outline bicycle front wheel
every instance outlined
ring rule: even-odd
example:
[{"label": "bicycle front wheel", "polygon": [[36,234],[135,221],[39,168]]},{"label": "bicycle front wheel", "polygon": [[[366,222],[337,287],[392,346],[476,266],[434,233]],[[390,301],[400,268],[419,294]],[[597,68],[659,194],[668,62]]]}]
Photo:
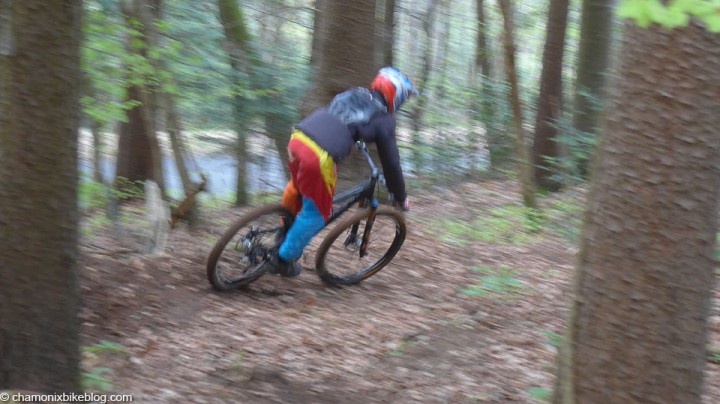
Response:
[{"label": "bicycle front wheel", "polygon": [[234,289],[248,284],[256,280],[266,272],[266,262],[272,254],[276,253],[293,221],[291,213],[285,208],[279,205],[267,205],[251,210],[230,227],[216,243],[207,260],[207,277],[213,288],[220,291]]},{"label": "bicycle front wheel", "polygon": [[[316,260],[316,269],[320,277],[324,282],[335,285],[346,285],[355,284],[375,274],[387,265],[397,253],[403,244],[406,234],[406,227],[403,214],[397,210],[389,207],[381,206],[376,211],[372,225],[368,227],[368,220],[370,216],[370,210],[359,211],[337,225],[326,237],[318,249]],[[364,234],[370,228],[367,249],[361,254],[361,246]]]}]

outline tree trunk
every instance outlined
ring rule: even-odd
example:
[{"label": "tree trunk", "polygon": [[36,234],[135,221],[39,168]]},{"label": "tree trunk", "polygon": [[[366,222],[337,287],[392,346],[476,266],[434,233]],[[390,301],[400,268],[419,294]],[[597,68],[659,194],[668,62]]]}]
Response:
[{"label": "tree trunk", "polygon": [[[369,86],[378,69],[375,63],[373,42],[375,25],[375,1],[335,0],[337,1],[319,1],[315,4],[323,8],[316,11],[316,28],[321,29],[313,34],[320,37],[314,40],[313,55],[323,55],[316,60],[314,81],[304,101],[302,109],[304,115],[319,107],[328,104],[335,95],[351,87],[360,86]],[[338,171],[339,182],[354,181],[365,176],[368,171],[364,158],[358,153],[353,153],[344,160]],[[338,189],[343,187],[339,184]]]},{"label": "tree trunk", "polygon": [[655,26],[646,30],[627,24],[616,84],[611,94],[604,131],[594,172],[579,256],[575,294],[566,342],[561,351],[556,403],[700,403],[706,354],[705,348],[716,264],[714,253],[720,185],[720,116],[717,112],[717,99],[720,92],[720,36],[707,32],[700,24],[692,23],[688,28],[669,30]]},{"label": "tree trunk", "polygon": [[334,1],[319,1],[315,4],[324,7],[315,13],[320,13],[320,18],[316,24],[316,28],[321,29],[313,34],[320,37],[314,41],[317,48],[313,48],[313,55],[322,55],[315,66],[316,74],[311,88],[302,109],[304,115],[330,102],[335,95],[353,86],[368,86],[378,69],[374,61],[374,43],[375,1],[336,0]]},{"label": "tree trunk", "polygon": [[177,115],[177,109],[172,95],[166,93],[167,105],[167,130],[173,152],[174,157],[185,195],[197,186],[192,180],[188,169],[185,155],[186,148],[182,138],[182,127],[179,119]]},{"label": "tree trunk", "polygon": [[[154,165],[156,164],[151,150],[154,146],[149,135],[150,131],[146,126],[147,120],[143,118],[142,106],[138,106],[127,111],[127,122],[120,122],[118,132],[118,154],[116,160],[116,177],[124,178],[130,181],[143,181],[150,179],[156,182]],[[140,90],[139,86],[131,86],[127,91],[127,100],[141,100]]]},{"label": "tree trunk", "polygon": [[[150,179],[155,181],[163,191],[165,186],[162,164],[162,154],[156,132],[156,121],[157,98],[155,86],[150,84],[132,85],[128,90],[127,99],[133,101],[138,101],[140,105],[127,112],[128,122],[120,125],[119,133],[116,177],[122,177],[132,181],[143,181]],[[123,13],[130,26],[130,19],[140,22],[145,48],[139,50],[132,46],[127,47],[147,59],[147,48],[158,45],[158,36],[154,26],[155,20],[160,19],[161,5],[161,0],[123,0],[121,4]]]},{"label": "tree trunk", "polygon": [[[476,0],[477,33],[474,63],[470,79],[470,86],[474,94],[471,104],[471,114],[470,118],[473,123],[473,128],[469,139],[470,143],[469,147],[473,159],[480,155],[481,143],[481,132],[483,127],[485,135],[491,166],[499,166],[512,152],[512,138],[501,129],[495,101],[499,96],[496,92],[497,85],[494,81],[491,62],[492,56],[491,49],[488,43],[489,24],[486,17],[484,0]],[[480,161],[474,161],[473,167],[480,167]]]},{"label": "tree trunk", "polygon": [[244,15],[236,0],[219,0],[220,18],[226,37],[232,46],[229,52],[229,61],[233,71],[233,77],[232,82],[236,89],[233,102],[234,116],[237,135],[236,147],[237,173],[235,206],[247,205],[250,201],[247,185],[247,169],[246,165],[248,160],[246,132],[248,128],[247,123],[250,119],[247,109],[247,103],[243,95],[239,93],[239,88],[242,84],[242,77],[250,75],[250,65],[259,61],[251,46],[251,35],[247,29]]},{"label": "tree trunk", "polygon": [[504,33],[503,37],[506,73],[510,86],[510,101],[514,118],[515,144],[521,188],[521,193],[525,207],[533,208],[536,207],[533,167],[529,159],[529,153],[525,138],[523,125],[522,106],[519,94],[519,87],[516,70],[515,59],[514,26],[512,17],[513,13],[511,6],[510,0],[498,0],[502,13],[504,25]]},{"label": "tree trunk", "polygon": [[[265,123],[265,131],[272,140],[276,147],[282,163],[281,165],[286,179],[289,180],[290,176],[289,168],[287,163],[289,156],[287,146],[290,134],[297,118],[291,105],[295,101],[287,99],[288,95],[282,92],[271,92],[264,101],[268,104],[269,108],[265,113],[264,119]],[[272,81],[282,80],[282,73],[274,66],[278,66],[279,54],[282,50],[282,39],[280,21],[270,25],[274,28],[265,33],[265,37],[260,39],[265,43],[273,44],[269,48],[265,50],[263,60],[267,61],[268,67],[273,69],[270,73],[274,76]],[[279,9],[282,3],[270,2],[268,5],[270,13],[277,14],[281,12]],[[286,184],[277,184],[278,187],[282,187]]]},{"label": "tree trunk", "polygon": [[76,392],[79,387],[79,319],[80,301],[78,279],[78,220],[77,191],[78,173],[77,144],[80,114],[79,89],[81,84],[80,55],[82,3],[78,1],[0,1],[0,155],[0,297],[0,390],[19,389],[43,392]]},{"label": "tree trunk", "polygon": [[561,184],[560,180],[556,177],[560,146],[557,140],[558,129],[557,125],[561,116],[562,86],[562,73],[569,0],[551,0],[548,15],[547,31],[542,63],[542,69],[535,127],[533,154],[534,171],[536,184],[541,188],[550,191],[559,191]]},{"label": "tree trunk", "polygon": [[93,181],[97,183],[104,183],[102,172],[102,152],[101,154],[102,146],[101,133],[102,126],[99,121],[91,118],[90,121],[90,130],[93,141],[93,161],[92,165],[93,169]]},{"label": "tree trunk", "polygon": [[[425,40],[422,44],[422,60],[421,69],[416,83],[416,87],[420,94],[424,93],[427,87],[430,76],[433,53],[434,25],[437,8],[441,0],[431,0],[421,21],[422,29],[425,33]],[[419,173],[424,165],[424,158],[422,150],[424,148],[423,137],[420,131],[427,104],[429,98],[421,96],[417,98],[411,113],[411,140],[413,147],[413,163],[415,172]]]},{"label": "tree trunk", "polygon": [[[580,40],[578,55],[574,104],[573,127],[578,138],[576,143],[583,144],[591,143],[590,139],[594,138],[599,127],[601,105],[604,98],[604,89],[606,81],[606,74],[610,61],[610,47],[612,42],[613,0],[583,0]],[[588,147],[583,147],[579,163],[579,171],[582,176],[587,176],[592,150]]]},{"label": "tree trunk", "polygon": [[377,56],[375,65],[380,66],[393,66],[393,57],[395,17],[395,12],[396,0],[381,0],[376,2],[382,18],[378,19],[376,31],[376,41],[379,45],[375,48]]},{"label": "tree trunk", "polygon": [[[326,7],[327,9],[326,3],[330,0],[315,0],[314,5],[314,11],[313,32],[310,63],[313,73],[313,82],[318,80],[318,68],[324,63],[323,59],[326,39],[327,35],[322,34],[327,31],[327,20],[324,16]],[[304,105],[301,114],[306,115],[313,110],[306,110]],[[303,104],[308,104],[310,101],[303,101]]]}]

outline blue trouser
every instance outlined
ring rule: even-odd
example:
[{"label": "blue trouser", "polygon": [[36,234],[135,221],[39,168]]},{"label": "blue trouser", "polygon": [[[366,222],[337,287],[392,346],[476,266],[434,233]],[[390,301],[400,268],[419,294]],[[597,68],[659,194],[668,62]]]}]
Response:
[{"label": "blue trouser", "polygon": [[302,207],[300,211],[297,215],[293,224],[289,230],[284,241],[280,247],[279,252],[279,258],[286,262],[290,262],[299,259],[304,249],[318,232],[324,228],[325,224],[325,219],[314,202],[310,198],[302,197]]}]

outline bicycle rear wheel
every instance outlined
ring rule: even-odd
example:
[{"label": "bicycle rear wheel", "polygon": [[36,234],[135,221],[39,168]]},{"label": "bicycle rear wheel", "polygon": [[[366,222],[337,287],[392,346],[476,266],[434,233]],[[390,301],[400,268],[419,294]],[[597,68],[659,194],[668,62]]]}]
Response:
[{"label": "bicycle rear wheel", "polygon": [[[360,246],[366,229],[370,211],[366,210],[359,211],[337,225],[326,237],[318,249],[316,260],[317,273],[324,282],[335,285],[346,285],[355,284],[375,274],[388,264],[398,252],[404,241],[406,234],[406,229],[403,214],[395,209],[383,206],[376,210],[375,218],[372,224],[368,246],[364,256],[360,256]],[[356,231],[352,230],[357,225]]]},{"label": "bicycle rear wheel", "polygon": [[289,211],[280,205],[267,205],[251,210],[230,227],[216,243],[207,260],[207,277],[213,288],[220,291],[238,288],[254,281],[264,274],[266,270],[265,262],[272,254],[276,253],[293,221],[293,217]]}]

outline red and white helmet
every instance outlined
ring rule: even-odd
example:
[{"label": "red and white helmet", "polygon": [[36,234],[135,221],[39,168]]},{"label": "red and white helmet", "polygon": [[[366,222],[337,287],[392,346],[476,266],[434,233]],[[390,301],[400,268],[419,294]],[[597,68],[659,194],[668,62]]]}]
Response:
[{"label": "red and white helmet", "polygon": [[371,83],[371,89],[379,91],[384,96],[387,103],[389,112],[394,112],[400,109],[402,104],[413,95],[419,94],[407,77],[396,68],[390,66],[380,69],[377,75]]}]

